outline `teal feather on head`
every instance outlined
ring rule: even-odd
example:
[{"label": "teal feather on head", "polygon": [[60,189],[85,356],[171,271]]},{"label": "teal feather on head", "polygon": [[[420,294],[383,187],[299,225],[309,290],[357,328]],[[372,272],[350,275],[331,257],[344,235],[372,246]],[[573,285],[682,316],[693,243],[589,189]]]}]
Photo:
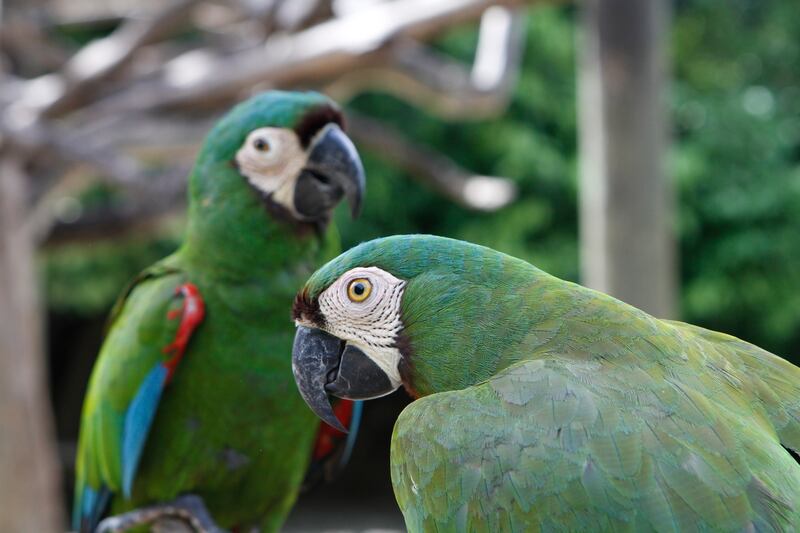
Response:
[{"label": "teal feather on head", "polygon": [[522,268],[538,271],[535,267],[520,260],[479,245],[433,235],[399,235],[377,239],[362,243],[342,254],[322,267],[309,278],[305,287],[311,297],[315,297],[346,271],[359,266],[375,266],[391,272],[402,279],[408,280],[432,271],[447,271],[467,281],[480,279],[489,282],[496,278],[500,268],[506,260]]}]

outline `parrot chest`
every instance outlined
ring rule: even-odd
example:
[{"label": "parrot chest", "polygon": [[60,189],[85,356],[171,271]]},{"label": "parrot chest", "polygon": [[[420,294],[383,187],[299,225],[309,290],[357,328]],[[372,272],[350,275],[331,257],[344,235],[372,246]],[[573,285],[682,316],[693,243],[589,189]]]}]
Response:
[{"label": "parrot chest", "polygon": [[211,291],[206,291],[206,319],[193,337],[172,381],[164,392],[152,430],[147,442],[134,490],[134,499],[143,501],[169,499],[186,492],[200,494],[221,526],[257,522],[266,514],[288,512],[304,476],[318,424],[299,396],[291,373],[292,324],[282,311],[289,308],[291,300],[282,303],[280,297],[256,299],[233,308]]}]

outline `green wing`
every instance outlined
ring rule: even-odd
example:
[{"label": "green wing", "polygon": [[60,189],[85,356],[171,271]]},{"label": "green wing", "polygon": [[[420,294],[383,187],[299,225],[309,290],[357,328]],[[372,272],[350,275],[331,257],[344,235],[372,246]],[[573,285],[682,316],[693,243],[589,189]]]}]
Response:
[{"label": "green wing", "polygon": [[[84,401],[76,465],[76,485],[73,518],[73,527],[91,531],[111,495],[122,491],[124,478],[126,446],[123,430],[130,407],[152,370],[168,357],[162,350],[173,338],[177,329],[177,320],[167,320],[168,312],[180,309],[180,298],[175,297],[175,289],[185,280],[180,271],[162,263],[150,268],[138,277],[123,294],[112,311],[109,321],[107,335],[95,365]],[[150,423],[146,423],[134,429],[144,434],[140,438],[143,444]]]},{"label": "green wing", "polygon": [[727,355],[725,363],[735,366],[738,375],[749,377],[748,389],[753,396],[758,398],[766,411],[766,415],[774,427],[783,446],[794,451],[800,457],[800,368],[773,354],[730,335],[679,322],[664,321],[685,334],[696,336],[720,348]]},{"label": "green wing", "polygon": [[517,363],[486,382],[463,390],[436,394],[415,401],[403,411],[396,424],[392,441],[391,468],[396,496],[410,531],[743,531],[785,531],[800,525],[800,467],[781,445],[771,424],[760,416],[761,408],[745,396],[746,388],[715,389],[715,394],[728,394],[717,402],[698,392],[695,369],[673,372],[654,366],[647,370],[619,367],[610,361],[553,357]]}]

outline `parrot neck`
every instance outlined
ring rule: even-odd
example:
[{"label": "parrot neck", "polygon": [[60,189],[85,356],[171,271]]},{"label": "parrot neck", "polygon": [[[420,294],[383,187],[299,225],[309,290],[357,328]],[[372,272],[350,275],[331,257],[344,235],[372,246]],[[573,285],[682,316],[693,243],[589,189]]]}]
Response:
[{"label": "parrot neck", "polygon": [[193,186],[197,180],[193,176],[190,180],[190,192],[187,234],[179,254],[194,267],[231,279],[250,279],[315,258],[325,244],[311,225],[293,223],[290,218],[267,206],[263,200],[254,191],[240,183],[228,187],[208,190]]},{"label": "parrot neck", "polygon": [[485,289],[481,286],[464,287],[457,293],[463,300],[444,305],[448,311],[422,321],[432,326],[407,328],[399,344],[403,358],[399,366],[405,387],[412,396],[417,397],[440,392],[463,389],[488,380],[515,363],[542,357],[585,358],[591,353],[599,357],[614,357],[611,351],[607,356],[602,354],[602,348],[614,342],[610,331],[623,330],[628,334],[653,328],[655,320],[645,313],[604,294],[556,278],[524,263],[526,272],[502,288]]}]

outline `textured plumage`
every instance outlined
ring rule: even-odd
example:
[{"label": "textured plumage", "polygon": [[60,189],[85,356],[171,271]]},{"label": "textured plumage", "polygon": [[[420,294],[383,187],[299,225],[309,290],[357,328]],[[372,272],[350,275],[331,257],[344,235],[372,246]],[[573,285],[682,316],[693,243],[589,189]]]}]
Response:
[{"label": "textured plumage", "polygon": [[[330,330],[329,317],[313,322],[303,308],[315,308],[321,295],[344,279],[352,269],[375,266],[407,282],[399,309],[403,327],[394,340],[402,356],[398,365],[403,384],[416,399],[398,417],[392,440],[391,469],[395,493],[410,531],[793,531],[800,526],[800,368],[737,338],[677,322],[659,320],[608,296],[553,277],[520,260],[483,247],[439,237],[401,236],[367,242],[341,255],[310,277],[294,313],[301,326]],[[348,319],[336,318],[339,329]],[[295,358],[305,357],[295,346]]]},{"label": "textured plumage", "polygon": [[[336,231],[325,231],[332,209],[344,195],[356,205],[363,189],[363,173],[351,146],[338,128],[339,114],[333,103],[320,94],[271,92],[259,95],[236,107],[209,133],[190,178],[189,223],[185,242],[176,253],[144,271],[126,292],[112,312],[107,336],[93,372],[84,404],[78,453],[74,514],[75,528],[92,529],[110,497],[114,513],[192,493],[202,497],[217,523],[226,528],[277,530],[294,502],[310,460],[318,423],[299,397],[290,378],[291,326],[286,315],[295,291],[312,269],[337,251]],[[239,170],[239,154],[246,152],[256,168],[245,177]],[[298,168],[288,175],[274,174],[262,180],[258,172],[275,168]],[[337,167],[326,177],[325,158],[338,149]],[[305,192],[278,199],[277,190],[291,191],[302,181]],[[296,202],[310,197],[323,208],[316,210]],[[265,131],[257,146],[251,142],[252,130]],[[282,153],[309,159],[281,160]]]}]

